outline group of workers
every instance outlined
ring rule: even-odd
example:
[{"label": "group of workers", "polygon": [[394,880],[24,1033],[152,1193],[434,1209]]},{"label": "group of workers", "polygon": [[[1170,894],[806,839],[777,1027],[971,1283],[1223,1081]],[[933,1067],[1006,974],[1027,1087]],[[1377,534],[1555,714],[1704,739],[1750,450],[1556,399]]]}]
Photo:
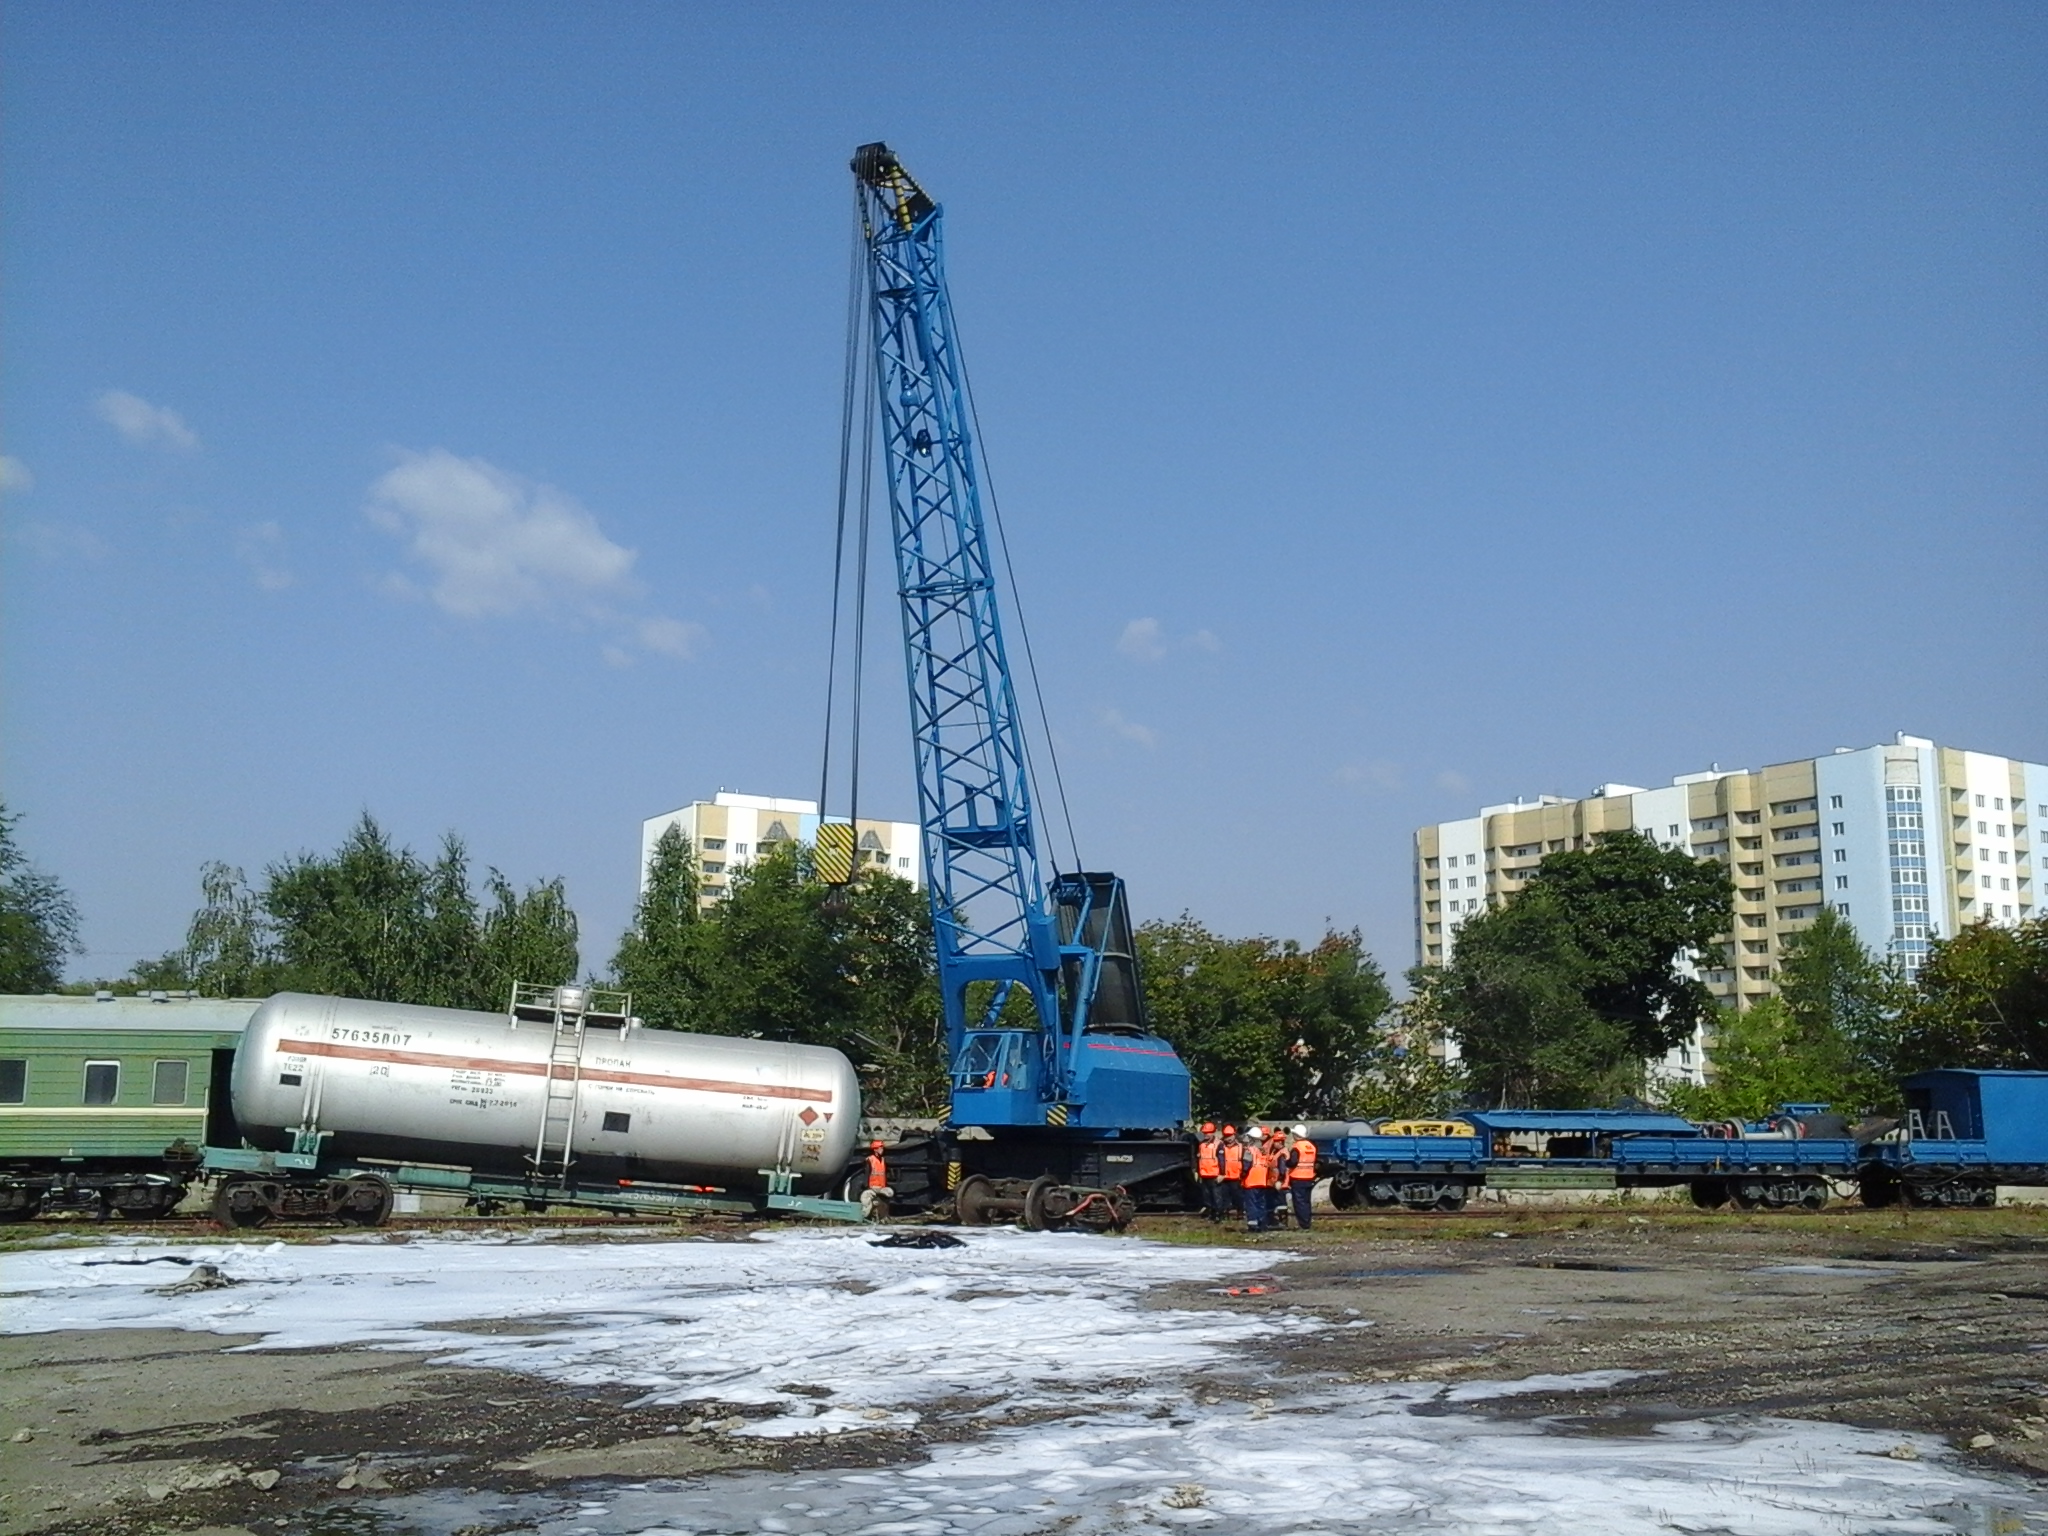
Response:
[{"label": "group of workers", "polygon": [[1204,1122],[1196,1146],[1196,1172],[1206,1218],[1217,1223],[1241,1215],[1248,1231],[1263,1232],[1285,1224],[1290,1206],[1295,1225],[1306,1232],[1311,1226],[1311,1196],[1317,1177],[1315,1144],[1308,1139],[1305,1125],[1295,1124],[1288,1133],[1277,1127],[1250,1126],[1241,1134],[1235,1126]]}]

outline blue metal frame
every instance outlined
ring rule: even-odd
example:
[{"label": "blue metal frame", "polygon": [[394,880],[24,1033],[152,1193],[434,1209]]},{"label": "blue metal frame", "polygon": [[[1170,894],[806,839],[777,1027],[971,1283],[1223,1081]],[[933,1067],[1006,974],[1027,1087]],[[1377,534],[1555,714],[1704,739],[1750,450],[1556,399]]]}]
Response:
[{"label": "blue metal frame", "polygon": [[[988,1126],[1161,1127],[1187,1116],[1187,1074],[1169,1046],[1144,1032],[1141,1015],[1124,1023],[1147,1044],[1125,1051],[1149,1060],[1120,1063],[1090,1092],[1099,1051],[1082,1038],[1093,1026],[1104,951],[1084,941],[1091,909],[1104,900],[1121,904],[1122,883],[1108,876],[1062,876],[1049,894],[1041,869],[1023,730],[999,617],[996,573],[985,524],[967,399],[943,265],[940,211],[883,144],[859,149],[854,161],[867,254],[869,339],[874,353],[881,459],[890,500],[923,840],[950,1062],[954,1069],[954,1122]],[[1032,1001],[1021,1072],[967,1072],[970,1032],[1017,1033],[1004,1011],[1017,987]],[[977,982],[993,984],[993,998],[977,1020],[968,1019],[967,989]]]}]

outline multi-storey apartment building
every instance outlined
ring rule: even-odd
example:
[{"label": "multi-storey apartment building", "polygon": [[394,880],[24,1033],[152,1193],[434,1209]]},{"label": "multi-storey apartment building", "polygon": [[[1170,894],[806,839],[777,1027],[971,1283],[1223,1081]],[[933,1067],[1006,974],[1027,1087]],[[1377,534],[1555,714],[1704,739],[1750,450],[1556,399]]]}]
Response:
[{"label": "multi-storey apartment building", "polygon": [[1421,828],[1415,836],[1414,884],[1418,962],[1435,966],[1451,957],[1459,923],[1522,888],[1547,853],[1584,846],[1603,832],[1629,828],[1727,866],[1735,888],[1735,927],[1703,979],[1724,1003],[1741,1008],[1770,992],[1783,943],[1831,904],[1875,953],[1895,958],[1910,976],[1924,963],[1930,941],[1974,923],[2014,924],[2036,915],[2036,872],[2048,858],[2048,766],[1937,745],[1902,733],[1894,742],[1766,767],[1679,775],[1664,789],[1609,783],[1582,800],[1550,796],[1483,808],[1477,817]]},{"label": "multi-storey apartment building", "polygon": [[[669,826],[678,826],[696,849],[700,874],[700,903],[707,908],[725,897],[729,875],[784,841],[815,843],[820,820],[817,802],[719,791],[712,800],[693,803],[643,822],[640,888],[644,893],[648,869],[656,844]],[[922,879],[919,829],[915,824],[864,819],[854,822],[856,869],[883,869],[921,887]]]}]

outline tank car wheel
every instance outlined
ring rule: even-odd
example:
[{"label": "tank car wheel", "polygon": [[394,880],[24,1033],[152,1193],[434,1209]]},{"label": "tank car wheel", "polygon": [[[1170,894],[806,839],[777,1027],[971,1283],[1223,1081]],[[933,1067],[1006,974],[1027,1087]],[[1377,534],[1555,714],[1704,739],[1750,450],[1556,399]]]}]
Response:
[{"label": "tank car wheel", "polygon": [[961,1225],[978,1227],[991,1225],[990,1204],[994,1198],[993,1186],[986,1177],[977,1174],[966,1178],[954,1193],[955,1217]]},{"label": "tank car wheel", "polygon": [[1799,1185],[1798,1202],[1801,1209],[1816,1212],[1825,1208],[1829,1199],[1829,1189],[1822,1180],[1802,1180]]},{"label": "tank car wheel", "polygon": [[1759,1209],[1766,1203],[1766,1191],[1763,1185],[1753,1182],[1739,1182],[1731,1186],[1731,1197],[1735,1206],[1744,1211],[1754,1211]]},{"label": "tank car wheel", "polygon": [[260,1185],[255,1180],[232,1180],[222,1184],[215,1194],[211,1207],[211,1214],[217,1225],[230,1230],[259,1228],[270,1220],[271,1212]]},{"label": "tank car wheel", "polygon": [[394,1203],[393,1191],[388,1181],[373,1175],[358,1175],[347,1180],[344,1200],[334,1213],[342,1222],[367,1228],[381,1226],[387,1221]]},{"label": "tank car wheel", "polygon": [[1050,1195],[1057,1186],[1057,1181],[1047,1173],[1032,1181],[1024,1196],[1021,1224],[1026,1231],[1046,1231],[1052,1229],[1053,1221],[1047,1210]]},{"label": "tank car wheel", "polygon": [[1448,1212],[1455,1212],[1463,1209],[1467,1200],[1467,1191],[1463,1186],[1451,1187],[1447,1186],[1440,1188],[1434,1203],[1437,1210]]},{"label": "tank car wheel", "polygon": [[1354,1181],[1332,1178],[1329,1190],[1329,1203],[1334,1210],[1351,1210],[1361,1203],[1357,1187]]}]

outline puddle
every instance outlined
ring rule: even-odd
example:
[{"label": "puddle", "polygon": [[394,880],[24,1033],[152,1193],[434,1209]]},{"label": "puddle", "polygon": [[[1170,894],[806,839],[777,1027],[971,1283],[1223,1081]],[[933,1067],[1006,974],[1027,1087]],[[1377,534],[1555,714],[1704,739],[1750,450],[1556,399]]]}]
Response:
[{"label": "puddle", "polygon": [[1339,1278],[1348,1279],[1405,1278],[1442,1276],[1465,1273],[1460,1269],[1440,1267],[1385,1267],[1341,1272]]},{"label": "puddle", "polygon": [[1862,1266],[1834,1265],[1821,1263],[1803,1264],[1765,1265],[1752,1270],[1754,1274],[1835,1278],[1880,1278],[1897,1273],[1895,1269],[1878,1266]]},{"label": "puddle", "polygon": [[1516,1267],[1572,1271],[1611,1273],[1631,1273],[1650,1272],[1651,1266],[1634,1265],[1602,1261],[1559,1258],[1555,1259],[1540,1258],[1518,1261]]}]

